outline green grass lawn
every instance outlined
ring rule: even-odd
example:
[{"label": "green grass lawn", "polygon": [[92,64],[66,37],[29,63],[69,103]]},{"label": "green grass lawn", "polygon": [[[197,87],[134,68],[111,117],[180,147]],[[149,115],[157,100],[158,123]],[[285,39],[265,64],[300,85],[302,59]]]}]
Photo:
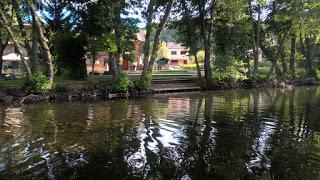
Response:
[{"label": "green grass lawn", "polygon": [[0,80],[0,87],[22,87],[24,83],[24,80],[22,79],[16,79],[14,80]]},{"label": "green grass lawn", "polygon": [[[54,83],[56,87],[69,86],[86,85],[90,86],[97,85],[108,85],[112,83],[112,76],[110,75],[91,75],[85,80],[78,80],[70,79],[63,77],[56,76],[54,80]],[[181,71],[167,71],[169,72],[161,71],[163,72],[157,71],[159,72],[154,73],[153,79],[155,80],[170,79],[178,79],[193,78],[195,77],[194,73]],[[0,87],[15,88],[19,88],[23,87],[24,83],[24,79],[17,79],[13,80],[0,80]],[[137,74],[129,74],[130,79],[133,80],[137,80],[140,78],[140,74],[136,73]]]},{"label": "green grass lawn", "polygon": [[[76,80],[70,79],[63,77],[56,76],[54,80],[56,87],[83,85],[83,86],[88,85],[88,86],[99,85],[108,85],[112,83],[112,76],[110,75],[91,75],[85,80]],[[196,78],[197,76],[195,71],[188,69],[190,70],[178,71],[155,71],[154,73],[153,80],[179,79],[192,78]],[[23,87],[24,81],[23,79],[7,80],[2,79],[4,80],[0,80],[0,87],[15,88],[19,88]],[[266,77],[270,69],[271,65],[271,63],[267,62],[262,62],[264,63],[260,63],[259,72],[260,76],[262,77]],[[126,72],[129,76],[131,80],[139,80],[141,71],[137,71],[133,72],[126,71]],[[303,77],[306,73],[304,68],[296,68],[297,73],[298,77]]]}]

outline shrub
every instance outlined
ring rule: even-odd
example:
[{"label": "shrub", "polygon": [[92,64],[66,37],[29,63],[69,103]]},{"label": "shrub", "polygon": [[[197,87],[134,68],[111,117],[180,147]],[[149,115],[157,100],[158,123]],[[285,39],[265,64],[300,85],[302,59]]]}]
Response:
[{"label": "shrub", "polygon": [[118,92],[128,92],[128,91],[133,85],[133,83],[126,74],[120,74],[116,81],[112,86],[113,91]]},{"label": "shrub", "polygon": [[46,76],[39,72],[37,72],[31,77],[33,77],[32,81],[27,80],[25,83],[25,89],[27,92],[34,93],[45,93],[49,91],[52,87],[52,85],[48,80]]},{"label": "shrub", "polygon": [[152,78],[152,71],[149,69],[146,74],[145,80],[144,81],[140,80],[141,79],[135,81],[134,84],[134,89],[140,91],[146,91],[150,89]]},{"label": "shrub", "polygon": [[134,89],[138,91],[140,91],[149,90],[150,86],[150,82],[147,80],[143,81],[139,79],[139,80],[134,81]]},{"label": "shrub", "polygon": [[216,66],[213,72],[213,78],[219,81],[224,81],[228,83],[235,83],[242,80],[247,79],[246,75],[246,71],[245,64],[238,60],[237,61],[234,57],[227,55],[223,55],[225,56],[217,56],[215,62]]}]

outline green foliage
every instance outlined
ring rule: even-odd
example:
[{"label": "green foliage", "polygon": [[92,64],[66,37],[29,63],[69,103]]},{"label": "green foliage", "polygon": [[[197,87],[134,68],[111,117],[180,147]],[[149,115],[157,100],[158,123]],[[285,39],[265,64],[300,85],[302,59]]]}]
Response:
[{"label": "green foliage", "polygon": [[160,43],[158,47],[157,60],[162,58],[165,57],[166,57],[168,49],[165,42],[161,42],[163,43]]},{"label": "green foliage", "polygon": [[223,56],[217,56],[215,62],[216,66],[214,69],[213,78],[220,81],[224,81],[228,83],[235,83],[242,80],[247,79],[246,74],[245,64],[239,61],[233,57],[229,55],[225,55]]},{"label": "green foliage", "polygon": [[116,42],[115,36],[111,34],[107,35],[103,38],[105,38],[104,42],[104,46],[107,52],[111,53],[115,53],[118,49],[115,40]]},{"label": "green foliage", "polygon": [[147,80],[144,81],[139,79],[139,80],[134,81],[134,89],[138,91],[142,91],[149,90],[150,86],[150,82]]},{"label": "green foliage", "polygon": [[128,75],[124,74],[120,74],[118,78],[114,84],[112,86],[113,91],[118,92],[128,92],[131,87],[133,87],[133,82],[129,79]]},{"label": "green foliage", "polygon": [[134,82],[134,89],[140,91],[146,91],[150,89],[152,78],[152,74],[151,70],[148,70],[147,74],[146,75],[145,80],[140,80],[140,79]]},{"label": "green foliage", "polygon": [[34,93],[45,93],[49,91],[52,87],[52,85],[48,80],[46,76],[39,72],[36,72],[33,76],[33,77],[32,81],[26,80],[25,81],[25,89],[27,92]]},{"label": "green foliage", "polygon": [[75,37],[72,33],[66,33],[62,34],[58,34],[55,40],[55,48],[57,56],[57,59],[58,63],[62,64],[65,68],[71,71],[71,76],[75,78],[82,78],[86,74],[84,66],[86,65],[84,57],[85,53],[83,41],[79,37]]}]

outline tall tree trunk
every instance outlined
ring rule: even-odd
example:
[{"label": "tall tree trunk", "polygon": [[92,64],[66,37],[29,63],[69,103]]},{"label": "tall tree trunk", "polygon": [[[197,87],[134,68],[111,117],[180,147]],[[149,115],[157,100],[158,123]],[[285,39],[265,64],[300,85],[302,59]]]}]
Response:
[{"label": "tall tree trunk", "polygon": [[118,73],[117,67],[116,65],[116,61],[113,54],[110,53],[109,56],[108,65],[109,63],[109,68],[112,74],[113,82],[113,83],[116,82],[117,79],[119,74]]},{"label": "tall tree trunk", "polygon": [[[304,40],[303,39],[302,34],[300,31],[299,40],[299,46],[300,44],[299,49],[300,50],[304,57],[306,57],[306,52],[304,44]],[[307,67],[305,66],[307,66],[306,63],[307,62],[302,63],[304,64],[304,68],[307,69]]]},{"label": "tall tree trunk", "polygon": [[306,47],[306,67],[308,74],[308,76],[313,76],[314,74],[313,64],[312,55],[312,48],[311,41],[310,37],[306,37],[305,39]]},{"label": "tall tree trunk", "polygon": [[254,77],[258,76],[259,70],[258,68],[260,59],[260,35],[261,17],[261,9],[259,4],[258,7],[258,16],[257,23],[254,19],[254,14],[251,0],[248,0],[249,11],[252,27],[251,35],[252,41],[252,48],[254,61],[254,65],[252,73],[253,78]]},{"label": "tall tree trunk", "polygon": [[253,76],[259,76],[259,68],[258,70],[260,59],[260,31],[261,17],[261,13],[260,6],[258,12],[258,17],[257,24],[255,29],[256,29],[255,39],[254,42],[255,40],[254,46],[255,44],[254,51],[254,65]]},{"label": "tall tree trunk", "polygon": [[149,64],[149,69],[148,73],[150,73],[152,74],[153,67],[156,59],[158,55],[159,46],[160,42],[160,36],[171,14],[173,6],[175,0],[169,0],[168,4],[166,8],[165,13],[163,17],[160,22],[159,26],[157,28],[154,38],[153,44],[153,48],[151,58]]},{"label": "tall tree trunk", "polygon": [[148,7],[147,14],[146,34],[145,39],[144,47],[143,52],[144,52],[143,63],[143,69],[141,75],[140,80],[144,81],[146,78],[147,70],[148,72],[150,54],[151,33],[152,29],[152,22],[154,14],[154,8],[156,0],[150,0]]},{"label": "tall tree trunk", "polygon": [[285,59],[284,44],[284,39],[282,39],[279,44],[279,55],[282,65],[282,69],[283,69],[282,73],[284,73],[281,75],[285,76],[287,73],[288,72],[287,67],[287,62],[286,64]]},{"label": "tall tree trunk", "polygon": [[292,78],[295,79],[296,77],[295,63],[296,47],[296,36],[294,33],[290,36],[292,36],[291,39],[291,46],[290,61],[290,70]]},{"label": "tall tree trunk", "polygon": [[39,38],[38,37],[38,33],[36,31],[35,24],[33,20],[32,42],[31,55],[32,56],[31,59],[31,68],[32,72],[36,72],[40,70],[40,66],[38,58],[38,42]]},{"label": "tall tree trunk", "polygon": [[96,59],[95,52],[94,52],[93,56],[92,59],[93,57],[92,62],[91,75],[94,75],[95,67]]},{"label": "tall tree trunk", "polygon": [[27,61],[24,56],[22,52],[22,50],[19,43],[15,38],[13,32],[9,26],[7,25],[7,21],[5,16],[2,11],[2,8],[0,8],[0,15],[1,19],[3,22],[4,26],[8,33],[8,34],[12,40],[14,44],[15,49],[16,49],[19,56],[20,56],[21,60],[23,63],[27,73],[27,77],[31,82],[32,78],[32,74],[29,66]]},{"label": "tall tree trunk", "polygon": [[197,71],[198,77],[200,81],[202,81],[202,77],[201,70],[198,59],[197,54],[199,52],[196,52],[195,55],[195,60]]},{"label": "tall tree trunk", "polygon": [[266,78],[269,79],[270,79],[274,71],[275,71],[276,75],[277,78],[281,76],[281,74],[282,74],[277,62],[277,58],[274,58],[272,61],[272,66],[271,66]]},{"label": "tall tree trunk", "polygon": [[[4,51],[8,44],[10,38],[8,36],[3,44],[2,41],[0,41],[0,74],[2,74],[3,64],[3,59]],[[2,40],[2,38],[5,38],[2,36],[2,32],[0,30],[0,40]],[[1,22],[0,25],[2,25]]]},{"label": "tall tree trunk", "polygon": [[28,7],[34,20],[36,30],[38,34],[40,46],[41,46],[43,55],[46,65],[47,77],[50,83],[52,84],[53,82],[53,69],[51,55],[50,50],[48,45],[48,41],[45,36],[42,28],[40,20],[37,14],[36,13],[35,9],[32,4],[27,3]]},{"label": "tall tree trunk", "polygon": [[[119,27],[115,29],[115,33],[116,41],[117,51],[115,56],[116,64],[116,69],[118,72],[118,74],[121,74],[123,69],[123,68],[124,67],[120,68],[120,63],[122,59],[123,61],[122,56],[122,51],[121,36],[122,36],[120,31],[121,27]],[[121,25],[121,13],[119,8],[116,13],[117,13],[116,22],[117,20],[118,25]]]},{"label": "tall tree trunk", "polygon": [[[199,5],[199,11],[200,27],[202,39],[204,44],[205,56],[204,63],[205,73],[205,77],[207,88],[211,89],[213,85],[212,77],[211,60],[211,47],[210,49],[211,44],[210,39],[211,41],[211,34],[212,24],[210,23],[209,27],[206,26],[205,7],[205,5],[203,1],[201,0],[198,1]],[[211,12],[213,12],[214,4],[212,4],[210,8],[211,10]]]}]

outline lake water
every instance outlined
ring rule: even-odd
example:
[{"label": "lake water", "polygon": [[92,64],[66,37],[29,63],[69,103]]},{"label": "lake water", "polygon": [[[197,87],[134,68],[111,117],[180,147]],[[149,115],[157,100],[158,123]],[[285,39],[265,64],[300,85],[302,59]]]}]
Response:
[{"label": "lake water", "polygon": [[0,113],[0,179],[181,179],[185,180],[192,179],[320,179],[320,88],[312,87],[304,87],[289,91],[269,89],[218,91],[168,94],[145,98],[125,99],[103,102],[84,102],[41,105],[34,105],[17,108],[1,108]]}]

